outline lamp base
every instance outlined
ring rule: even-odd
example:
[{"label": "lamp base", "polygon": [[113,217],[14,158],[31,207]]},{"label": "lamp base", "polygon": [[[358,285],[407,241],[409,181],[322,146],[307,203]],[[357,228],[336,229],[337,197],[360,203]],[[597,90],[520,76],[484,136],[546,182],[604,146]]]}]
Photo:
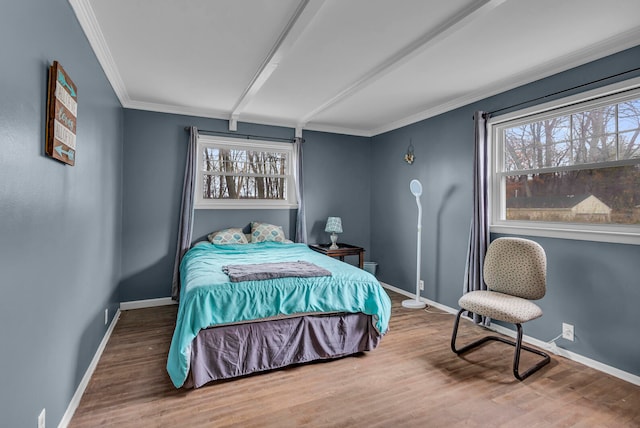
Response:
[{"label": "lamp base", "polygon": [[330,236],[331,241],[331,245],[329,248],[329,249],[334,250],[339,248],[337,244],[337,240],[338,236],[336,233],[332,233]]},{"label": "lamp base", "polygon": [[422,302],[423,301],[418,301],[414,299],[408,299],[410,300],[406,300],[402,301],[402,306],[406,308],[415,309],[421,309],[426,307],[426,303]]}]

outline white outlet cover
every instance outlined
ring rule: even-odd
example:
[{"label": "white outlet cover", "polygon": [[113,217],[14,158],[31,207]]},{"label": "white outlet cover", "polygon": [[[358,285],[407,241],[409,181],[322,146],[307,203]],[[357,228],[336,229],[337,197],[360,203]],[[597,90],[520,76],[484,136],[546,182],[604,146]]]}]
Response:
[{"label": "white outlet cover", "polygon": [[574,340],[574,326],[570,324],[564,323],[562,325],[562,337],[565,339],[572,341]]}]

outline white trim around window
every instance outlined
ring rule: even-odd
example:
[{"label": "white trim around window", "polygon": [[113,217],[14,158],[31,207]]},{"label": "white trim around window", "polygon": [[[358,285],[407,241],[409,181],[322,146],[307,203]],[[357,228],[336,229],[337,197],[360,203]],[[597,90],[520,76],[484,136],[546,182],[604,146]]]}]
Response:
[{"label": "white trim around window", "polygon": [[586,170],[593,168],[613,168],[626,165],[640,165],[640,159],[613,159],[609,161],[578,165],[556,166],[548,168],[537,166],[531,170],[526,168],[507,171],[504,149],[504,131],[520,125],[594,109],[601,106],[610,105],[640,98],[640,77],[529,108],[492,118],[487,121],[488,131],[489,166],[488,170],[489,196],[491,215],[490,232],[606,242],[640,245],[640,224],[581,223],[568,221],[556,222],[506,219],[507,207],[505,177],[515,175],[514,170],[520,175],[561,172],[579,169]]},{"label": "white trim around window", "polygon": [[[283,143],[270,141],[241,139],[207,135],[199,135],[198,140],[196,189],[194,209],[294,209],[298,207],[295,188],[295,169],[296,161],[292,143]],[[246,183],[258,181],[276,183],[274,191],[282,193],[274,197],[260,196],[256,186]],[[234,198],[229,197],[229,189],[221,190],[226,184],[219,181],[228,179],[232,182],[243,183],[242,190],[237,189],[238,197]],[[215,190],[219,194],[213,194],[209,190],[209,197],[205,197],[205,184],[207,177],[211,177],[219,183]],[[218,151],[224,151],[232,154],[230,159],[224,161],[218,158],[214,161],[206,162],[205,155],[213,153],[218,156]],[[249,160],[249,153],[263,155],[277,159],[271,162],[263,160],[258,167]],[[226,167],[220,166],[225,163],[230,166]],[[278,170],[273,171],[276,165]]]}]

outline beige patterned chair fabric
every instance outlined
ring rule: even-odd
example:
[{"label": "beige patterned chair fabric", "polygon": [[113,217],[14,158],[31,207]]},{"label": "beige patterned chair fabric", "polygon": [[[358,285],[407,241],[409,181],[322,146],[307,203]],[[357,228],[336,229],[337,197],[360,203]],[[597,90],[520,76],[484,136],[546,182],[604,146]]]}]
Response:
[{"label": "beige patterned chair fabric", "polygon": [[510,323],[523,323],[542,316],[542,310],[534,303],[530,301],[542,298],[546,291],[546,256],[542,247],[534,241],[520,238],[498,238],[491,243],[485,256],[484,273],[485,282],[490,290],[484,291],[472,291],[462,296],[459,301],[460,307],[474,313]]},{"label": "beige patterned chair fabric", "polygon": [[484,277],[487,287],[491,290],[531,300],[537,300],[543,297],[546,291],[546,256],[543,248],[536,242],[520,238],[498,238],[491,243],[487,251],[484,264]]},{"label": "beige patterned chair fabric", "polygon": [[[466,293],[459,300],[460,309],[455,319],[451,342],[451,348],[454,353],[460,355],[489,341],[498,341],[515,347],[513,365],[513,373],[517,380],[523,380],[550,362],[550,356],[542,351],[522,344],[523,330],[521,324],[542,316],[542,311],[533,301],[542,298],[546,291],[546,256],[542,247],[534,241],[521,238],[498,238],[490,244],[486,254],[483,268],[484,280],[489,290],[477,290]],[[516,328],[516,340],[512,341],[502,336],[491,335],[485,336],[461,347],[456,346],[460,317],[465,311],[502,321],[514,324]],[[543,357],[522,373],[519,366],[521,349]]]},{"label": "beige patterned chair fabric", "polygon": [[535,304],[528,300],[501,293],[489,291],[475,291],[466,294],[460,298],[459,305],[468,311],[495,319],[511,323],[523,323],[542,316],[542,310]]}]

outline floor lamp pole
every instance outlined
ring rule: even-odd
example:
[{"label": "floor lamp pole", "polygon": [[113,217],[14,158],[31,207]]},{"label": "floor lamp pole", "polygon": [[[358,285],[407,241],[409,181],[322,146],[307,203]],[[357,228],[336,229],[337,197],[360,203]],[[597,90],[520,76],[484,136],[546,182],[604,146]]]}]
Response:
[{"label": "floor lamp pole", "polygon": [[425,308],[426,304],[420,300],[420,284],[421,262],[421,240],[422,218],[422,209],[420,201],[420,196],[422,192],[422,186],[420,182],[414,179],[410,184],[410,189],[412,193],[416,198],[416,203],[418,207],[417,239],[416,264],[416,288],[415,299],[405,300],[402,302],[402,306],[407,308],[418,309]]}]

